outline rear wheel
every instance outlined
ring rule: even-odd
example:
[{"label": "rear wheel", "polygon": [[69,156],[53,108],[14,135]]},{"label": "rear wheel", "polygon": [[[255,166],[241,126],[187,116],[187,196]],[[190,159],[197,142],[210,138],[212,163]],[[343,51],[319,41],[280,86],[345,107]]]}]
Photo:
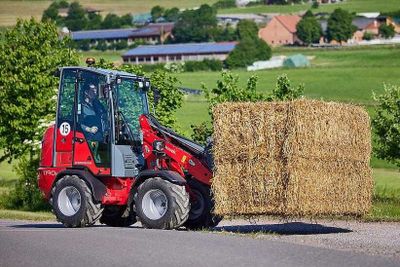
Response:
[{"label": "rear wheel", "polygon": [[133,209],[128,209],[127,206],[105,206],[104,210],[100,219],[100,222],[109,226],[118,227],[127,227],[135,223],[136,223],[136,214],[131,210]]},{"label": "rear wheel", "polygon": [[210,187],[192,179],[188,181],[188,185],[193,194],[193,200],[191,200],[191,209],[189,213],[189,217],[184,225],[189,229],[197,229],[215,227],[222,219],[222,217],[211,214],[214,208],[214,202],[212,198]]},{"label": "rear wheel", "polygon": [[67,227],[83,227],[93,225],[98,220],[102,213],[101,203],[95,203],[93,199],[91,190],[84,181],[75,175],[66,175],[56,182],[55,186],[52,188],[52,192],[50,202],[57,219]]},{"label": "rear wheel", "polygon": [[177,185],[158,177],[152,178],[145,181],[139,186],[134,198],[135,204],[136,212],[143,226],[147,228],[162,229],[175,229],[181,226],[188,218],[190,209],[189,196],[184,186]]}]

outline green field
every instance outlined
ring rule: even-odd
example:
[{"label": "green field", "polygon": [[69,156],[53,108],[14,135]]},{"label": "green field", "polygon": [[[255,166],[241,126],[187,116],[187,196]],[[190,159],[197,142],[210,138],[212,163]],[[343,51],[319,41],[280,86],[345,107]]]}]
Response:
[{"label": "green field", "polygon": [[[243,86],[250,75],[257,75],[259,79],[257,90],[264,93],[270,93],[275,86],[277,76],[283,73],[287,74],[294,85],[301,83],[305,85],[305,95],[310,98],[348,102],[373,106],[374,102],[372,96],[373,92],[378,94],[383,92],[383,83],[400,85],[400,60],[400,46],[370,47],[333,49],[311,49],[303,48],[293,49],[281,48],[273,51],[273,55],[288,55],[301,53],[315,58],[311,61],[311,67],[294,69],[282,69],[264,70],[253,72],[248,72],[244,70],[237,70],[233,72],[240,76],[240,82]],[[208,117],[207,104],[202,96],[191,96],[178,113],[182,128],[186,131],[190,131],[190,124]],[[208,88],[212,88],[220,77],[220,73],[214,72],[177,73],[177,75],[183,86],[191,88],[200,89],[203,82]],[[185,119],[187,113],[194,114],[189,119]],[[373,109],[368,109],[372,113]]]},{"label": "green field", "polygon": [[[400,0],[345,0],[345,1],[332,4],[321,4],[318,9],[313,9],[313,11],[318,12],[331,12],[335,9],[339,7],[353,12],[383,12],[396,10],[400,9]],[[311,4],[298,4],[294,5],[261,5],[241,8],[237,8],[223,9],[219,11],[224,14],[231,13],[293,13],[297,12],[304,11],[311,9]]]},{"label": "green field", "polygon": [[[121,15],[129,13],[136,14],[138,13],[149,12],[152,7],[158,5],[165,7],[176,7],[180,8],[197,7],[204,3],[211,4],[215,2],[215,0],[150,0],[142,1],[144,0],[120,0],[116,1],[108,0],[78,0],[85,7],[92,7],[101,10],[103,15],[110,13]],[[50,5],[52,1],[34,0],[0,0],[0,26],[7,26],[14,25],[18,17],[26,19],[34,16],[36,19],[40,19],[44,10]]]}]

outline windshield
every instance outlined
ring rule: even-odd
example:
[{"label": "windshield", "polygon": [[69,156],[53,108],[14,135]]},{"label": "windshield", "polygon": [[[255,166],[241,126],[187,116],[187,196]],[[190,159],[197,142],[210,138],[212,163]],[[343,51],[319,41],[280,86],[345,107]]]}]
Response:
[{"label": "windshield", "polygon": [[[116,109],[119,119],[122,124],[122,131],[124,131],[125,139],[130,136],[131,137],[127,139],[135,139],[131,141],[137,141],[141,140],[141,134],[139,122],[139,116],[148,112],[146,95],[144,91],[138,88],[137,83],[134,79],[121,78],[121,83],[117,84],[116,89],[116,95],[117,105]],[[128,127],[130,129],[125,129]]]}]

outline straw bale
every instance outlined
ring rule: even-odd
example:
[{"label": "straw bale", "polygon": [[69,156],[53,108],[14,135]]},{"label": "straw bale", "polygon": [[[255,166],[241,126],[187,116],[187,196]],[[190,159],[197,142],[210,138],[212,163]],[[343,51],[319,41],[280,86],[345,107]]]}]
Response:
[{"label": "straw bale", "polygon": [[215,167],[212,185],[215,201],[215,212],[220,215],[257,214],[274,214],[289,216],[316,215],[358,215],[367,213],[371,205],[372,177],[369,165],[371,149],[370,124],[368,114],[361,108],[350,105],[309,100],[299,100],[290,102],[230,103],[221,104],[214,108],[214,155]]}]

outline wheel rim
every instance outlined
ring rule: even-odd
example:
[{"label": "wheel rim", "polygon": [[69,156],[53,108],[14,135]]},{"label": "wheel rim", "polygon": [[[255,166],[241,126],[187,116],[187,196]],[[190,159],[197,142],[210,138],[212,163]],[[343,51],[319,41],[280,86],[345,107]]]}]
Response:
[{"label": "wheel rim", "polygon": [[195,201],[191,203],[191,208],[189,214],[189,219],[192,220],[199,218],[203,213],[205,205],[205,203],[203,195],[199,191],[195,190],[192,189],[193,194],[195,195],[196,199]]},{"label": "wheel rim", "polygon": [[158,189],[153,189],[147,192],[146,192],[143,198],[142,203],[142,209],[145,216],[152,220],[156,220],[162,218],[165,214],[167,212],[168,206],[168,201],[167,197],[164,192]]},{"label": "wheel rim", "polygon": [[57,200],[59,210],[65,215],[68,216],[72,216],[76,214],[79,210],[81,206],[81,197],[80,193],[75,187],[71,186],[66,186],[68,187],[63,188],[59,194],[58,197],[58,202]]}]

